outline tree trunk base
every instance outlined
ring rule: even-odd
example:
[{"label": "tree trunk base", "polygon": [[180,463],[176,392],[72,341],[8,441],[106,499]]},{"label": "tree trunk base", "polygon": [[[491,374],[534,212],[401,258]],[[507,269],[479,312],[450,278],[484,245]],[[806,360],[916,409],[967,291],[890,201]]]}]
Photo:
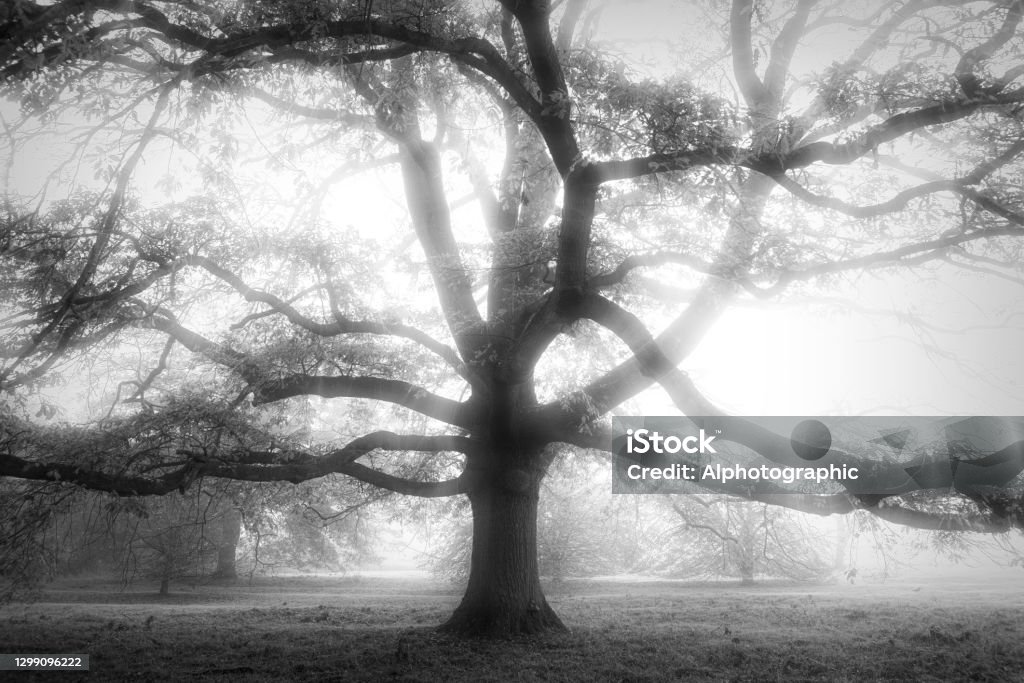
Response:
[{"label": "tree trunk base", "polygon": [[449,620],[439,628],[443,632],[468,637],[499,638],[567,630],[545,599],[539,576],[537,556],[537,511],[543,467],[536,464],[523,466],[530,458],[508,456],[517,466],[490,472],[477,480],[469,495],[473,516],[473,541],[469,576],[465,596]]},{"label": "tree trunk base", "polygon": [[534,635],[553,632],[564,632],[568,630],[545,600],[542,605],[529,607],[522,609],[510,609],[497,606],[471,606],[461,605],[447,621],[437,629],[441,632],[460,636],[492,638],[500,638],[521,635]]}]

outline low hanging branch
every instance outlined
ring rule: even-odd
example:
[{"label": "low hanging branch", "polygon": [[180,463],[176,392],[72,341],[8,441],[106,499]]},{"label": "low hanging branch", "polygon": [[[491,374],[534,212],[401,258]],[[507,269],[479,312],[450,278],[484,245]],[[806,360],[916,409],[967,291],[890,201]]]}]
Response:
[{"label": "low hanging branch", "polygon": [[[469,438],[456,436],[401,435],[385,431],[377,431],[355,439],[345,446],[321,456],[303,452],[271,453],[247,450],[225,453],[223,457],[203,451],[178,448],[177,455],[185,457],[185,461],[159,477],[111,473],[88,466],[64,462],[47,462],[19,457],[15,452],[27,447],[26,435],[8,436],[0,446],[0,475],[30,480],[68,483],[94,490],[109,492],[121,496],[163,495],[178,490],[183,492],[195,481],[206,476],[253,482],[288,481],[295,484],[333,474],[343,474],[390,491],[423,497],[451,496],[464,491],[462,478],[438,482],[415,481],[386,473],[355,462],[361,457],[375,451],[406,452],[456,452],[471,456],[478,454],[479,446]],[[75,453],[75,459],[84,462],[94,459],[92,453]]]}]

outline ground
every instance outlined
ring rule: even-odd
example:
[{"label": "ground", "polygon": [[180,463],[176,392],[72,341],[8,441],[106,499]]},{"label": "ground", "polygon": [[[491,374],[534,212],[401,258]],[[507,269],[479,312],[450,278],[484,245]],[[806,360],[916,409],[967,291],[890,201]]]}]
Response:
[{"label": "ground", "polygon": [[113,681],[214,680],[251,681],[306,680],[329,681],[727,681],[1024,680],[1024,593],[1021,582],[962,583],[930,579],[851,585],[768,584],[752,586],[630,580],[562,581],[547,586],[548,598],[572,632],[539,638],[462,641],[433,632],[459,601],[459,589],[419,579],[347,578],[259,578],[252,584],[172,585],[172,596],[160,598],[153,587],[136,586],[125,592],[112,582],[68,580],[47,587],[35,600],[0,607],[0,653],[82,653],[91,655],[90,674],[63,672],[17,674],[7,680]]}]

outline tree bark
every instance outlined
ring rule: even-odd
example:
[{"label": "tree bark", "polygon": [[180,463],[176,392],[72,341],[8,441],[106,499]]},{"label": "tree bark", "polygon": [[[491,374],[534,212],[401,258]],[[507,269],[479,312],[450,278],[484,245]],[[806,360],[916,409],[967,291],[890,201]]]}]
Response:
[{"label": "tree bark", "polygon": [[470,575],[466,592],[461,603],[440,630],[464,635],[501,636],[537,633],[552,630],[565,630],[564,626],[545,599],[539,577],[537,553],[537,516],[540,481],[543,475],[539,469],[508,468],[478,483],[469,494],[473,517],[473,541]]},{"label": "tree bark", "polygon": [[218,547],[217,567],[213,575],[216,578],[232,579],[237,578],[236,559],[237,544],[240,537],[242,522],[241,511],[231,506],[220,520],[221,532]]}]

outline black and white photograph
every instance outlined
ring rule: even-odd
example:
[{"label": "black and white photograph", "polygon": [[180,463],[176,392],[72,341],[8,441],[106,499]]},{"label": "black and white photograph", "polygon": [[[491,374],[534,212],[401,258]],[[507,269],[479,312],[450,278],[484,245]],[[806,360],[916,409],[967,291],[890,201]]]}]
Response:
[{"label": "black and white photograph", "polygon": [[0,0],[0,678],[16,681],[707,682],[1024,681],[1024,0]]}]

